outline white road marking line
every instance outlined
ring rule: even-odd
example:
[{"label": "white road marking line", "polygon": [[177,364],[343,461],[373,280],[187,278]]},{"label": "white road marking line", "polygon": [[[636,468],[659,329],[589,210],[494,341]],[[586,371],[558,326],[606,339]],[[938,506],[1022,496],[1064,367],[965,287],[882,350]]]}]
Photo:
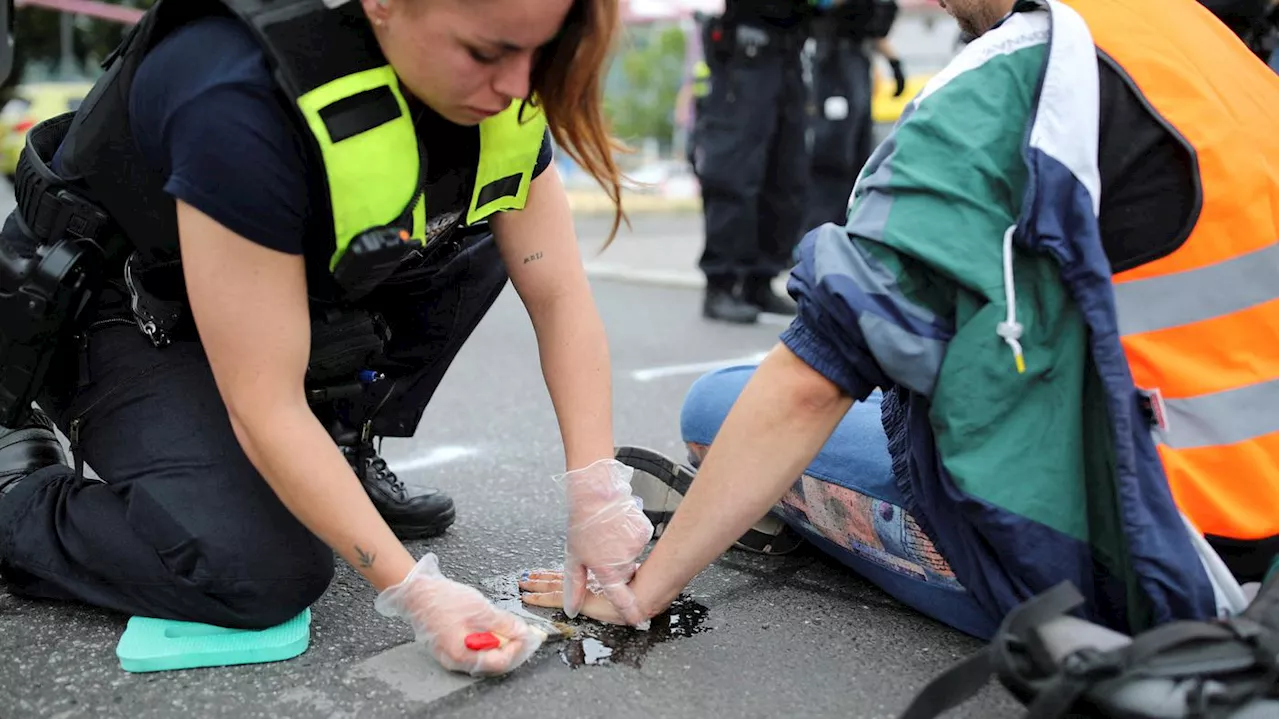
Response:
[{"label": "white road marking line", "polygon": [[403,459],[393,459],[387,460],[389,466],[393,471],[404,472],[417,470],[448,463],[477,454],[477,448],[452,445],[446,445],[433,448],[424,454],[413,456]]},{"label": "white road marking line", "polygon": [[731,366],[749,364],[757,364],[765,358],[768,352],[761,352],[748,356],[707,362],[661,366],[633,371],[631,375],[632,379],[641,382],[646,382],[661,378],[691,374],[704,373]]},{"label": "white road marking line", "polygon": [[[589,261],[584,264],[585,271],[589,278],[672,288],[703,289],[706,284],[705,276],[697,270],[648,268],[640,268],[621,263],[615,263],[599,261]],[[787,275],[784,274],[773,280],[773,289],[780,294],[786,294]]]},{"label": "white road marking line", "polygon": [[795,318],[790,315],[786,315],[764,312],[759,315],[757,320],[759,324],[766,325],[784,327],[789,327]]},{"label": "white road marking line", "polygon": [[476,683],[479,679],[448,671],[435,661],[420,642],[410,642],[379,653],[356,664],[348,670],[348,677],[378,680],[397,691],[408,701],[428,704]]},{"label": "white road marking line", "polygon": [[584,266],[588,277],[609,280],[674,288],[683,288],[698,289],[705,286],[705,277],[697,271],[685,270],[643,269],[602,262],[589,262]]}]

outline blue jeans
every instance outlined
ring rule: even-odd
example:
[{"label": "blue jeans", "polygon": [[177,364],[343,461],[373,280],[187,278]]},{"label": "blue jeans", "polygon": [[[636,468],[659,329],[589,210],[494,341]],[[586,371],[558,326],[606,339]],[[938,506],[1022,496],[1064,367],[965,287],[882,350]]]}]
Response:
[{"label": "blue jeans", "polygon": [[[922,613],[966,633],[986,640],[994,633],[1000,620],[981,607],[958,581],[945,560],[908,512],[906,503],[894,480],[880,413],[881,394],[877,392],[851,408],[821,451],[775,508],[775,513],[812,543],[895,598]],[[712,372],[696,381],[686,396],[681,417],[682,437],[698,463],[756,367],[738,366]]]}]

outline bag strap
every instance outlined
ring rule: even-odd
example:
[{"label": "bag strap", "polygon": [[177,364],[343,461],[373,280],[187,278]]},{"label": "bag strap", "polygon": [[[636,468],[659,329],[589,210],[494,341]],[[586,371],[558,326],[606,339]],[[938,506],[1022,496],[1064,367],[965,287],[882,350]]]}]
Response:
[{"label": "bag strap", "polygon": [[1069,612],[1084,601],[1074,587],[1065,582],[1011,611],[990,644],[937,677],[917,695],[900,719],[931,719],[975,696],[995,674],[1028,705],[1027,718],[1058,719],[1071,712],[1083,698],[1101,711],[1131,709],[1149,691],[1172,700],[1171,687],[1184,687],[1176,701],[1185,701],[1184,716],[1271,716],[1256,713],[1271,706],[1280,717],[1280,626],[1276,627],[1276,600],[1280,595],[1280,577],[1273,576],[1244,615],[1212,622],[1173,622],[1154,628],[1115,648],[1087,646],[1056,658],[1046,640],[1046,624]]},{"label": "bag strap", "polygon": [[934,679],[919,692],[904,712],[900,715],[900,719],[932,719],[968,700],[988,683],[995,671],[989,648],[984,648],[951,667]]},{"label": "bag strap", "polygon": [[1020,674],[1029,669],[1031,673],[1049,677],[1054,670],[1055,664],[1042,643],[1035,639],[1033,629],[1056,617],[1065,614],[1083,603],[1083,596],[1068,582],[1063,582],[1020,605],[1007,614],[990,645],[953,666],[925,686],[901,715],[899,719],[931,719],[971,698],[988,683],[994,674],[1014,672]]}]

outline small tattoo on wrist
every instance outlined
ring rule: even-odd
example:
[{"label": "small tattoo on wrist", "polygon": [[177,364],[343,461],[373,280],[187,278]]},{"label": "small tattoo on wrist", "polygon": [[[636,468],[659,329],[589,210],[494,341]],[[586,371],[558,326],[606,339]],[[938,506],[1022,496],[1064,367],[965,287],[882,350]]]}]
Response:
[{"label": "small tattoo on wrist", "polygon": [[542,258],[543,254],[540,250],[524,258],[523,263],[527,264],[531,262]]},{"label": "small tattoo on wrist", "polygon": [[364,569],[371,568],[376,559],[376,552],[367,552],[357,545],[356,544],[355,549],[357,554],[359,566]]}]

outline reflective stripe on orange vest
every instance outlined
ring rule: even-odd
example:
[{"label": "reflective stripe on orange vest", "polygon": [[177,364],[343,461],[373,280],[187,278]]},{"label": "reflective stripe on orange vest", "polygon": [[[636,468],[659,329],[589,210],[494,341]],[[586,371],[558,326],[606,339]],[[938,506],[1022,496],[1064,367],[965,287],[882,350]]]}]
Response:
[{"label": "reflective stripe on orange vest", "polygon": [[1098,48],[1126,74],[1152,108],[1194,151],[1201,203],[1195,224],[1185,242],[1171,253],[1113,277],[1121,339],[1137,387],[1157,395],[1163,409],[1157,447],[1176,502],[1203,533],[1238,539],[1255,539],[1277,535],[1280,513],[1280,303],[1278,291],[1280,221],[1277,212],[1280,97],[1276,75],[1248,51],[1232,33],[1195,0],[1063,0],[1085,18]]}]

